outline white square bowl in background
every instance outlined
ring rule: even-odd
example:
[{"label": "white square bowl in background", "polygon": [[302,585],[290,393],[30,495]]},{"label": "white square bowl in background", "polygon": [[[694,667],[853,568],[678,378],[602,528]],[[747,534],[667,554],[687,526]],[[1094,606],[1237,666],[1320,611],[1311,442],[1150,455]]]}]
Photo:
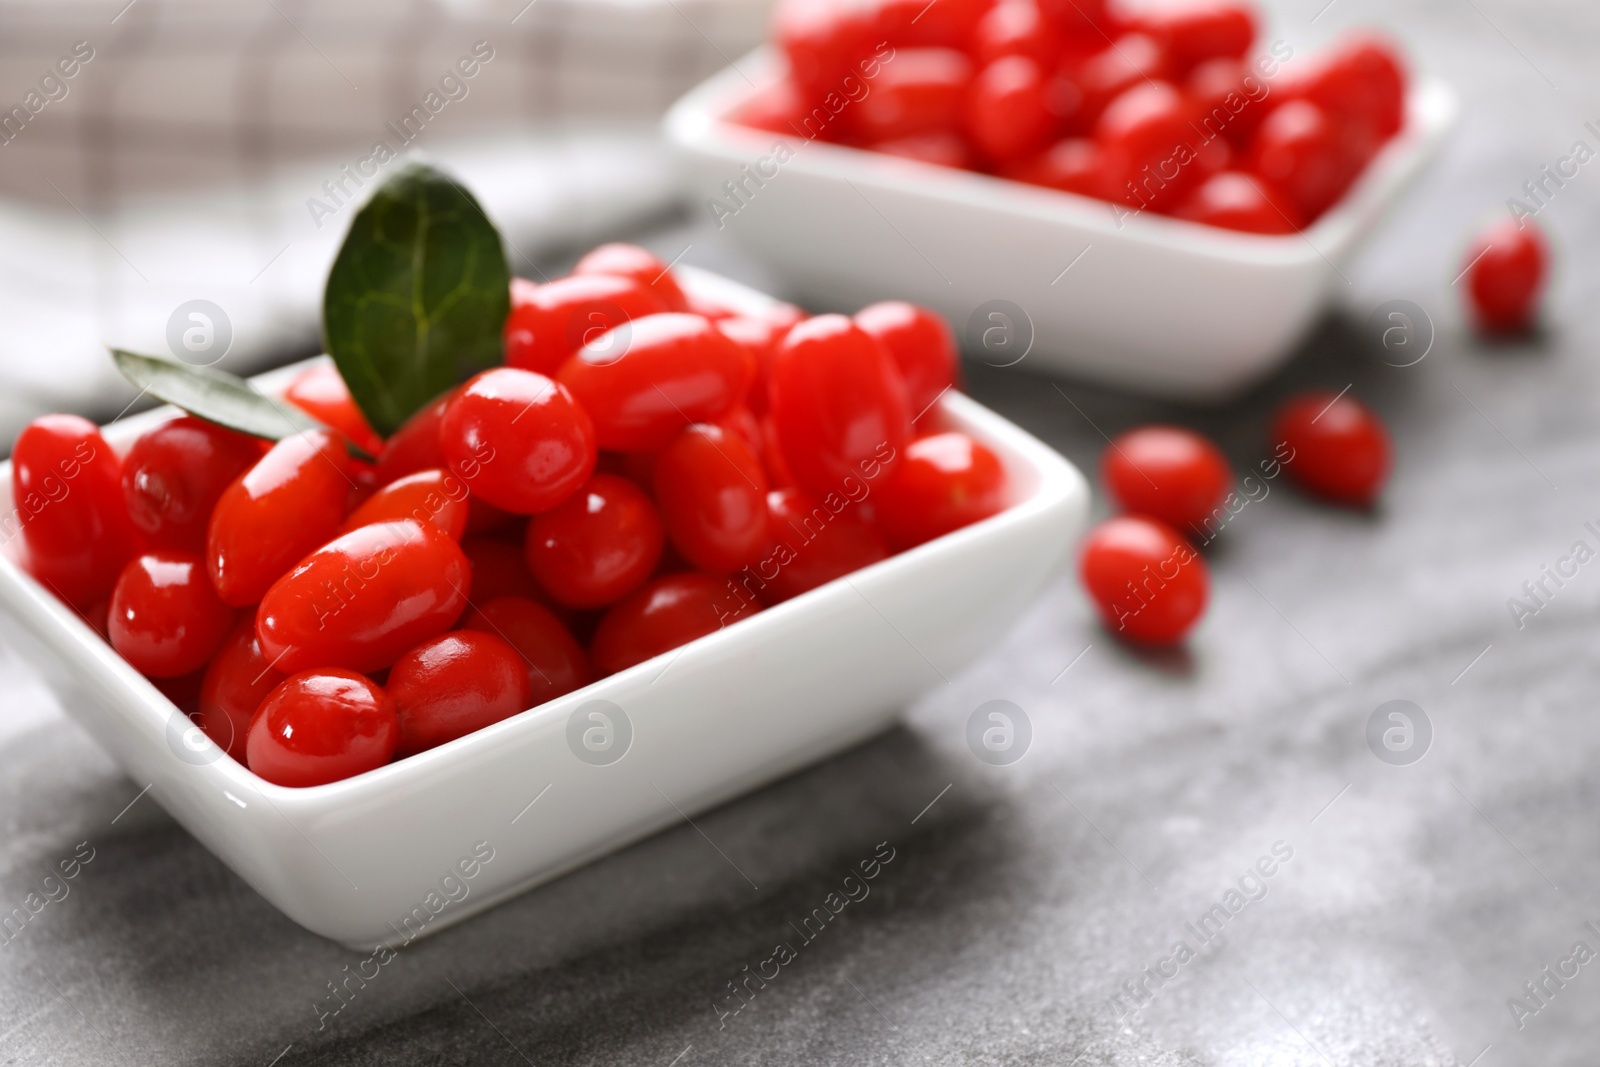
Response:
[{"label": "white square bowl in background", "polygon": [[[13,619],[15,635],[75,716],[136,783],[258,892],[303,927],[360,950],[435,932],[527,889],[884,730],[908,702],[968,664],[1001,638],[1063,567],[1086,517],[1090,493],[1082,475],[1065,459],[1016,426],[962,395],[942,399],[941,419],[995,448],[1005,464],[1014,502],[997,516],[852,574],[657,658],[437,748],[342,782],[300,790],[268,784],[225,755],[78,617],[7,558],[0,558],[0,607]],[[716,276],[680,267],[684,284],[729,306],[757,312],[770,298]],[[140,433],[175,413],[167,407],[119,422],[104,431],[113,447],[123,452]],[[575,739],[585,730],[607,728],[613,731],[610,750],[596,754]],[[256,379],[265,391],[281,392],[303,364]],[[0,465],[0,499],[10,514],[10,463]]]},{"label": "white square bowl in background", "polygon": [[[1005,346],[983,357],[996,365],[1073,375],[1135,391],[1186,401],[1214,402],[1234,396],[1278,367],[1313,325],[1359,245],[1437,148],[1457,113],[1454,93],[1440,81],[1421,80],[1408,95],[1406,126],[1378,154],[1344,198],[1298,236],[1254,236],[1148,213],[1119,219],[1108,203],[1067,193],[833,144],[736,126],[723,118],[783,74],[783,61],[770,49],[760,49],[695,89],[673,107],[664,124],[696,204],[750,246],[807,306],[848,311],[881,299],[908,299],[946,315],[969,349],[982,356],[984,331]],[[786,141],[796,154],[757,185],[740,168],[771,157],[777,141]],[[724,185],[741,181],[749,194],[733,200]],[[713,199],[734,210],[710,212]]]}]

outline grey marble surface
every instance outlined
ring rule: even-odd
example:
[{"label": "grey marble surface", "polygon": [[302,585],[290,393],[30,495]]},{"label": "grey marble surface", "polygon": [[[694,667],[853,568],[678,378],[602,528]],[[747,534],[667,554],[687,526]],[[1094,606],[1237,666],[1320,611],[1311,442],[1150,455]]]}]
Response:
[{"label": "grey marble surface", "polygon": [[[0,952],[0,1062],[20,1064],[861,1064],[1588,1065],[1600,1036],[1600,962],[1585,965],[1518,1028],[1506,1001],[1584,942],[1600,951],[1600,843],[1597,706],[1600,562],[1584,567],[1520,630],[1505,603],[1600,520],[1600,372],[1593,355],[1600,169],[1585,168],[1543,213],[1561,257],[1544,333],[1529,344],[1483,346],[1463,326],[1452,281],[1468,230],[1579,139],[1600,110],[1590,55],[1600,40],[1593,4],[1494,0],[1336,1],[1297,2],[1277,10],[1280,35],[1311,42],[1349,24],[1386,23],[1463,95],[1464,122],[1443,157],[1354,268],[1333,312],[1285,372],[1227,409],[1185,412],[1064,382],[1078,412],[1045,379],[969,365],[971,392],[1092,469],[1106,434],[1152,418],[1179,418],[1217,436],[1241,468],[1266,455],[1262,426],[1275,400],[1299,386],[1354,387],[1394,428],[1399,462],[1384,503],[1369,515],[1325,509],[1282,485],[1241,513],[1211,552],[1213,608],[1184,653],[1146,657],[1119,647],[1094,625],[1074,581],[1061,580],[984,661],[931,690],[886,736],[699,819],[634,847],[407,950],[321,1030],[316,1005],[357,956],[303,932],[267,905],[149,801],[57,707],[15,655],[0,655],[0,911],[16,905],[84,840],[94,853],[77,878]],[[1291,854],[1225,928],[1134,1014],[1118,1017],[1110,998],[1165,956],[1272,849]],[[1361,326],[1373,306],[1400,297],[1422,305],[1438,328],[1435,349],[1416,367],[1388,367]],[[964,724],[976,705],[1000,697],[1022,706],[1035,726],[1031,751],[1012,767],[984,766],[964,747]],[[1368,716],[1389,699],[1416,701],[1435,728],[1427,758],[1402,768],[1378,761],[1364,740]],[[870,891],[807,944],[791,929],[884,841],[894,853]],[[667,253],[763,281],[729,238],[691,223],[651,235]],[[722,997],[784,941],[796,957],[735,1016]]]}]

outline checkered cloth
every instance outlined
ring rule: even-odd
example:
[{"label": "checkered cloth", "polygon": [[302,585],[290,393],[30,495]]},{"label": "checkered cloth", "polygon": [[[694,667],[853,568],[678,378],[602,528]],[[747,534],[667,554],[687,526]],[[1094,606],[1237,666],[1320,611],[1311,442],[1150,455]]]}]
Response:
[{"label": "checkered cloth", "polygon": [[380,143],[399,154],[423,153],[463,177],[507,235],[515,269],[551,248],[600,239],[669,205],[674,193],[654,122],[676,97],[761,39],[767,0],[322,0],[28,0],[0,7],[0,320],[0,445],[33,414],[54,408],[111,416],[133,395],[110,370],[105,344],[166,353],[169,317],[189,300],[210,300],[227,314],[235,341],[222,365],[243,374],[315,346],[322,280],[361,192],[357,180]]}]

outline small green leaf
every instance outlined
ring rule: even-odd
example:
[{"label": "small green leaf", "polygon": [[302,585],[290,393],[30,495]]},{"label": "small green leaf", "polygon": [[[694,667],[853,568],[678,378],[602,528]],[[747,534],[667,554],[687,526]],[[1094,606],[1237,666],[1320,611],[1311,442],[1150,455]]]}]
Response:
[{"label": "small green leaf", "polygon": [[[243,379],[213,367],[194,366],[169,359],[112,349],[112,357],[121,374],[148,394],[179,407],[190,414],[247,435],[274,441],[308,430],[328,428],[291,404],[265,396]],[[368,460],[374,458],[350,444],[351,454]]]},{"label": "small green leaf", "polygon": [[471,194],[449,176],[424,164],[411,164],[386,181],[355,217],[327,281],[323,319],[325,345],[359,407],[380,435],[390,436],[407,418],[472,373],[503,361],[502,331],[510,310],[510,273],[500,235]]}]

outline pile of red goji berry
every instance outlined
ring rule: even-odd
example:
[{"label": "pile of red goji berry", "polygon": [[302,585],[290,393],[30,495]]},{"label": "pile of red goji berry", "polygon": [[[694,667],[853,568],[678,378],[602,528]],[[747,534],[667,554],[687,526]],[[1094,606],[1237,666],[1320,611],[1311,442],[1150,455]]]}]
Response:
[{"label": "pile of red goji berry", "polygon": [[1152,211],[1229,229],[1269,234],[1295,233],[1336,203],[1405,120],[1406,75],[1395,49],[1381,38],[1359,34],[1313,57],[1300,58],[1282,41],[1256,51],[1258,20],[1252,7],[1226,0],[1198,0],[1137,9],[1097,0],[784,0],[775,15],[773,36],[787,59],[787,75],[739,107],[729,118],[737,124],[987,173],[1109,201],[1121,212]]},{"label": "pile of red goji berry", "polygon": [[27,426],[13,448],[13,484],[26,569],[77,611],[229,753],[267,781],[300,787],[339,780],[449,741],[659,655],[846,574],[998,512],[1009,502],[1002,461],[984,444],[944,425],[937,401],[958,375],[954,341],[943,319],[908,303],[877,304],[854,316],[809,316],[787,304],[752,318],[686,294],[664,262],[641,248],[609,244],[584,257],[571,276],[543,284],[514,281],[504,366],[484,371],[424,408],[386,440],[374,432],[331,365],[305,371],[284,396],[326,426],[268,443],[186,414],[160,423],[119,456],[91,423],[72,415],[49,415]]}]

